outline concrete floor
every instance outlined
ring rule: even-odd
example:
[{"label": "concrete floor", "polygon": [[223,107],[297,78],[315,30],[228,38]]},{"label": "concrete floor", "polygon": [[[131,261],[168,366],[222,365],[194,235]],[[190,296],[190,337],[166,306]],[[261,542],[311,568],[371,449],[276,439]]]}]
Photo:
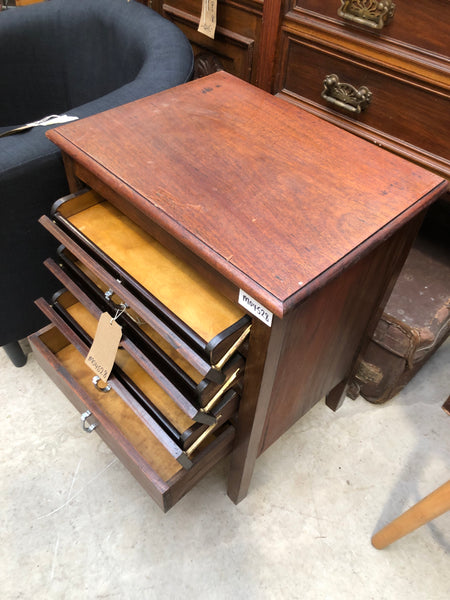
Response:
[{"label": "concrete floor", "polygon": [[379,407],[360,399],[347,401],[335,415],[321,402],[258,460],[248,497],[236,507],[226,496],[227,460],[222,463],[165,516],[95,434],[87,435],[81,431],[79,415],[36,364],[32,354],[25,368],[15,369],[0,350],[1,411],[1,479],[0,600],[20,599],[102,599],[133,600],[193,598],[203,599],[402,600],[448,600],[450,596],[450,512],[380,552],[370,546],[371,533],[448,479],[450,470],[450,419],[440,407],[450,392],[450,339],[397,398]]}]

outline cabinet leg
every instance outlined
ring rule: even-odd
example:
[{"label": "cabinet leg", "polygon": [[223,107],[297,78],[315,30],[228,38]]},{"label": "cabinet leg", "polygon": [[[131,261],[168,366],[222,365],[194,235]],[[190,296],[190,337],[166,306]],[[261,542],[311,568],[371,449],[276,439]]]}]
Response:
[{"label": "cabinet leg", "polygon": [[372,537],[372,543],[375,548],[382,549],[404,536],[430,521],[450,510],[450,481],[447,482],[431,493],[382,529]]},{"label": "cabinet leg", "polygon": [[228,492],[230,499],[236,504],[246,497],[260,447],[280,355],[280,350],[285,328],[284,322],[274,318],[272,329],[259,322],[254,322],[252,326],[248,355],[246,363],[244,388],[239,410],[235,445],[231,458]]},{"label": "cabinet leg", "polygon": [[27,361],[27,357],[23,351],[18,341],[12,342],[5,345],[3,347],[7,355],[12,362],[16,367],[21,367],[25,365]]},{"label": "cabinet leg", "polygon": [[345,379],[333,388],[326,396],[326,404],[331,410],[336,411],[343,403],[345,399],[348,386],[348,381],[349,380]]}]

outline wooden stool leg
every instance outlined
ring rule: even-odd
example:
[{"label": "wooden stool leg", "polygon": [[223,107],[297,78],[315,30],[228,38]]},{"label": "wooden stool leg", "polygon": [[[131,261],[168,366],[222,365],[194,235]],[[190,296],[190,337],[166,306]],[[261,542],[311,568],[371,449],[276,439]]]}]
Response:
[{"label": "wooden stool leg", "polygon": [[397,540],[444,513],[450,509],[450,481],[447,482],[434,491],[387,525],[372,537],[372,543],[375,548],[382,549]]}]

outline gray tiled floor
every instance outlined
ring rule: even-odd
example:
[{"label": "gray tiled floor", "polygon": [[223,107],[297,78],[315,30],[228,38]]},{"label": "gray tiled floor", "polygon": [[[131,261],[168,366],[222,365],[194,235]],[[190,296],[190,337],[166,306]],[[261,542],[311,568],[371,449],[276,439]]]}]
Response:
[{"label": "gray tiled floor", "polygon": [[395,400],[378,407],[361,400],[348,400],[335,415],[320,403],[258,460],[248,498],[235,507],[226,495],[227,461],[217,467],[171,511],[164,515],[94,433],[91,437],[81,431],[79,415],[30,357],[27,366],[17,371],[0,351],[1,410],[1,482],[0,599],[107,599],[130,600],[193,598],[203,599],[402,600],[448,600],[450,596],[450,512],[380,552],[371,547],[370,540],[373,531],[450,477],[450,419],[440,407],[450,392],[450,345],[449,341]]}]

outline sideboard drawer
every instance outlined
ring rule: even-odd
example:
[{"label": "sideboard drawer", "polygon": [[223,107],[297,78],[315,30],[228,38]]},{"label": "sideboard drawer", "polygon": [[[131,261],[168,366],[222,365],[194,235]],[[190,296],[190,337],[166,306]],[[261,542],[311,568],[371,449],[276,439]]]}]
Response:
[{"label": "sideboard drawer", "polygon": [[69,196],[56,203],[52,212],[53,221],[46,217],[41,218],[41,223],[84,264],[88,266],[99,278],[146,322],[190,361],[203,375],[213,367],[219,369],[245,339],[250,331],[251,319],[242,308],[231,302],[217,291],[214,286],[200,277],[194,268],[181,261],[114,207],[93,191]]},{"label": "sideboard drawer", "polygon": [[[294,0],[296,9],[304,9],[337,22],[345,26],[356,27],[381,39],[392,40],[411,46],[445,56],[449,54],[449,45],[450,2],[446,0],[397,0],[390,2],[377,2],[373,0],[352,0],[348,1],[334,0]],[[395,5],[393,15],[389,17],[389,7]]]},{"label": "sideboard drawer", "polygon": [[[113,389],[106,393],[99,390],[92,384],[92,371],[85,365],[83,356],[56,327],[51,325],[30,337],[30,342],[38,362],[83,415],[83,429],[89,432],[96,431],[150,494],[165,511],[175,504],[209,469],[231,450],[234,433],[233,427],[228,423],[222,427],[218,426],[205,440],[194,435],[195,451],[192,456],[192,466],[186,470],[164,446],[148,426],[148,422],[143,411],[136,410]],[[227,400],[231,406],[237,402],[236,394],[230,390]],[[85,410],[92,415],[87,417]]]},{"label": "sideboard drawer", "polygon": [[[355,62],[336,53],[333,49],[286,34],[284,46],[284,69],[279,86],[283,93],[291,94],[293,98],[314,106],[325,112],[338,114],[343,125],[342,120],[357,123],[359,128],[367,134],[381,132],[383,136],[421,149],[450,164],[450,151],[448,143],[448,131],[450,131],[450,97],[418,86],[405,78],[401,78],[363,61]],[[322,97],[325,77],[332,74],[336,75],[341,83],[349,84],[358,90],[364,85],[371,92],[371,100],[367,108],[359,113],[341,108]]]}]

